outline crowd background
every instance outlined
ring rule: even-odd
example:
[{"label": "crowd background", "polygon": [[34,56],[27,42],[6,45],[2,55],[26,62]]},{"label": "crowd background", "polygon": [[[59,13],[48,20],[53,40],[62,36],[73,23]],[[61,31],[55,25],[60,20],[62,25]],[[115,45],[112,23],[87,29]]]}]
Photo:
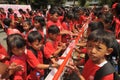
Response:
[{"label": "crowd background", "polygon": [[[30,9],[22,10],[24,9],[19,9],[20,16],[14,12],[14,9],[10,8],[9,8],[7,12],[1,7],[0,10],[0,22],[1,26],[4,30],[4,31],[7,35],[7,51],[1,44],[0,47],[0,61],[2,66],[0,66],[0,67],[4,69],[0,70],[1,78],[4,78],[14,80],[37,80],[39,79],[44,80],[44,79],[48,74],[50,70],[49,68],[57,68],[60,66],[57,62],[59,58],[72,40],[76,38],[82,27],[89,19],[88,29],[84,32],[80,42],[76,45],[80,47],[74,49],[79,53],[84,53],[85,55],[85,59],[78,61],[76,65],[84,65],[88,59],[89,62],[88,58],[86,45],[87,41],[88,43],[87,38],[91,32],[96,30],[98,29],[102,31],[106,31],[110,33],[113,40],[112,45],[113,50],[109,56],[105,57],[107,59],[106,60],[110,61],[113,66],[118,74],[120,73],[120,69],[119,67],[120,61],[119,57],[120,57],[120,10],[120,4],[119,2],[115,2],[112,6],[111,8],[110,6],[106,4],[99,8],[98,9],[95,5],[91,10],[91,8],[79,7],[73,6],[73,7],[53,6],[49,9],[36,9],[28,10]],[[82,80],[81,76],[80,77]]]}]

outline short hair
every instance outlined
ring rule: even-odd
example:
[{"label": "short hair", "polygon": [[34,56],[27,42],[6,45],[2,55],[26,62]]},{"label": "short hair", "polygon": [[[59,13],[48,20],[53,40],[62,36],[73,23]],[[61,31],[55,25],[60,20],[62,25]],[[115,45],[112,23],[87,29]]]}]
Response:
[{"label": "short hair", "polygon": [[103,30],[99,29],[97,30],[96,30],[90,33],[90,35],[89,35],[87,40],[90,41],[99,42],[104,44],[108,47],[106,48],[112,48],[113,46],[113,41],[114,41],[113,37],[110,36],[114,36],[114,34],[110,32]]},{"label": "short hair", "polygon": [[41,34],[37,31],[33,31],[29,33],[27,39],[29,43],[33,43],[36,39],[37,40],[40,42],[43,38]]},{"label": "short hair", "polygon": [[59,12],[58,7],[51,7],[49,11],[50,14],[52,15],[56,13],[59,14]]},{"label": "short hair", "polygon": [[7,43],[9,55],[11,56],[12,54],[11,50],[16,47],[17,48],[23,48],[26,44],[26,42],[22,35],[21,35],[17,33],[16,34],[12,34],[7,37]]},{"label": "short hair", "polygon": [[21,35],[17,33],[16,34],[12,34],[7,37],[7,43],[10,49],[11,48],[15,48],[13,47],[21,48],[25,46],[26,44],[26,42],[22,35]]},{"label": "short hair", "polygon": [[101,22],[90,22],[88,25],[88,29],[89,27],[91,31],[93,31],[97,29],[104,29],[104,24]]},{"label": "short hair", "polygon": [[13,21],[9,18],[5,18],[3,21],[3,22],[6,26],[10,26],[10,23]]},{"label": "short hair", "polygon": [[39,22],[42,27],[46,25],[45,20],[45,18],[41,16],[36,16],[32,19]]},{"label": "short hair", "polygon": [[49,33],[56,34],[60,33],[60,29],[55,25],[51,25],[48,29],[48,35]]}]

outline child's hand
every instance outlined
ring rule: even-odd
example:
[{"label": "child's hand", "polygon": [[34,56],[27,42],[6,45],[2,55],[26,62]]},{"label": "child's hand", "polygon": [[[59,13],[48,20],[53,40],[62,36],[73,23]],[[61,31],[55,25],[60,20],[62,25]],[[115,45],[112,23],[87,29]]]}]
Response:
[{"label": "child's hand", "polygon": [[52,63],[52,67],[57,68],[59,68],[60,65],[58,63],[54,63],[53,65]]},{"label": "child's hand", "polygon": [[79,75],[81,75],[81,74],[78,68],[74,65],[66,65],[66,67],[71,69],[73,71]]},{"label": "child's hand", "polygon": [[22,66],[20,65],[15,64],[17,63],[11,63],[11,65],[9,67],[10,71],[11,70],[17,71],[22,70]]}]

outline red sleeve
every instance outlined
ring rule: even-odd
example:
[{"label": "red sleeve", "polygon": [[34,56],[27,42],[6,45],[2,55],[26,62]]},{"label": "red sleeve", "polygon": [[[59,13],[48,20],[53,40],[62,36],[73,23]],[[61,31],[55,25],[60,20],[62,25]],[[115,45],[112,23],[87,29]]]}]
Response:
[{"label": "red sleeve", "polygon": [[63,22],[62,25],[63,29],[66,30],[68,29],[65,27],[67,27],[65,22]]},{"label": "red sleeve", "polygon": [[106,76],[101,79],[102,80],[114,80],[114,75],[112,74],[110,74]]},{"label": "red sleeve", "polygon": [[26,65],[25,56],[24,55],[22,56],[14,56],[14,54],[11,58],[10,63],[14,63],[13,62],[17,64],[17,65],[21,65],[22,66],[22,70],[18,71],[15,72],[12,80],[24,80],[26,76]]},{"label": "red sleeve", "polygon": [[51,55],[55,52],[55,48],[54,48],[52,43],[51,42],[47,42],[45,45],[44,50],[44,54],[46,58],[50,58]]},{"label": "red sleeve", "polygon": [[27,59],[27,61],[32,68],[35,68],[39,63],[38,59],[36,57],[32,52],[33,51],[27,50],[27,55],[26,53]]}]

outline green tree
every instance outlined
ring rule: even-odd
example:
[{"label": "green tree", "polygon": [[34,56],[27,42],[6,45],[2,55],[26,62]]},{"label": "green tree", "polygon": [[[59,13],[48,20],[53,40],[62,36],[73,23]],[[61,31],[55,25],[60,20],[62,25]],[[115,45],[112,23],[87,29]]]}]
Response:
[{"label": "green tree", "polygon": [[85,5],[86,1],[87,0],[78,0],[79,5],[83,7]]}]

